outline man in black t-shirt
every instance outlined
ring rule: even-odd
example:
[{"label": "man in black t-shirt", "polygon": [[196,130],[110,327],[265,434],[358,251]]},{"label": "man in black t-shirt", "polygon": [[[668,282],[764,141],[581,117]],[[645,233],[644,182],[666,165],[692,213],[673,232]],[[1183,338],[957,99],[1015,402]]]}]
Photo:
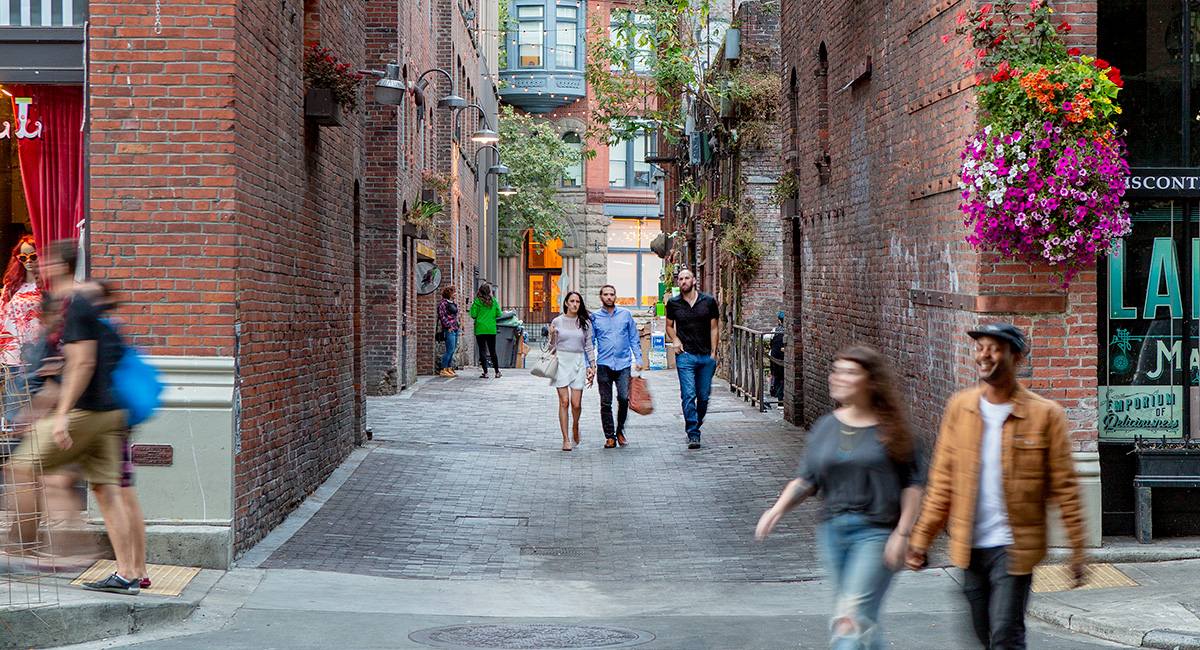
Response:
[{"label": "man in black t-shirt", "polygon": [[[54,408],[48,416],[38,420],[14,453],[11,460],[16,483],[35,483],[35,471],[50,472],[69,464],[78,464],[90,485],[102,514],[117,561],[117,571],[103,581],[84,583],[86,589],[137,595],[141,589],[135,571],[128,513],[120,498],[123,432],[126,425],[126,414],[116,402],[112,392],[112,373],[123,351],[120,340],[112,329],[100,319],[100,311],[89,296],[80,292],[74,280],[76,253],[73,242],[57,242],[45,268],[54,291],[46,312],[61,310],[61,325],[47,332],[48,346],[61,349],[63,361],[60,391]],[[33,513],[33,517],[20,516],[17,534],[22,545],[32,546],[36,543],[39,501],[33,489],[17,494],[17,509],[20,514]]]},{"label": "man in black t-shirt", "polygon": [[675,278],[681,294],[668,300],[666,307],[666,325],[667,337],[676,346],[677,354],[675,361],[679,381],[689,449],[700,449],[701,429],[706,412],[717,362],[715,356],[719,338],[719,310],[714,297],[698,291],[694,274],[689,269],[682,269]]}]

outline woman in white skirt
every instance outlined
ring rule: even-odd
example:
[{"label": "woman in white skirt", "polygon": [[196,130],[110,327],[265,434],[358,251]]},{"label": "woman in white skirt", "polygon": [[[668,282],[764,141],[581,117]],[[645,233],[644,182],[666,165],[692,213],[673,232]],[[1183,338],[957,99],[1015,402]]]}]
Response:
[{"label": "woman in white skirt", "polygon": [[[558,364],[557,374],[552,382],[559,395],[559,419],[563,440],[562,451],[572,451],[572,441],[578,445],[580,441],[579,425],[583,389],[591,386],[594,378],[595,352],[592,341],[592,326],[588,312],[579,293],[573,291],[566,294],[563,305],[563,314],[555,318],[549,326],[551,348],[557,356]],[[573,425],[568,438],[568,423],[573,414]]]}]

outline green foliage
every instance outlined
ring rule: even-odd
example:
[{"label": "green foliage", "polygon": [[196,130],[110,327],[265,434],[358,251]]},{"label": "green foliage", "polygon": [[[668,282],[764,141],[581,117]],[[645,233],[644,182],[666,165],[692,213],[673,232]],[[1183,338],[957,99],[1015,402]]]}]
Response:
[{"label": "green foliage", "polygon": [[433,191],[442,203],[449,204],[452,198],[453,181],[449,174],[439,173],[426,170],[422,170],[422,179],[425,186]]},{"label": "green foliage", "polygon": [[734,273],[744,282],[750,281],[758,272],[766,252],[766,246],[758,241],[752,204],[747,203],[734,207],[734,220],[724,228],[719,245],[722,252],[731,263]]},{"label": "green foliage", "polygon": [[785,201],[795,197],[799,189],[798,181],[793,171],[789,170],[780,176],[777,180],[769,195],[771,205],[778,207]]},{"label": "green foliage", "polygon": [[501,140],[498,146],[503,152],[503,162],[512,172],[498,181],[503,184],[505,180],[519,191],[514,196],[500,196],[498,208],[500,256],[513,256],[519,254],[525,233],[531,231],[534,241],[545,242],[564,236],[565,230],[565,208],[556,198],[564,169],[578,161],[578,154],[562,140],[552,128],[527,116],[515,113],[511,106],[503,106],[499,119]]},{"label": "green foliage", "polygon": [[427,201],[418,201],[405,216],[405,220],[410,224],[435,236],[444,241],[448,241],[448,236],[443,229],[438,226],[438,216],[443,213],[444,207],[442,203]]},{"label": "green foliage", "polygon": [[[641,0],[628,8],[641,18],[616,22],[615,27],[628,30],[630,39],[593,38],[588,42],[588,59],[585,75],[595,97],[588,136],[611,144],[628,139],[640,131],[657,129],[673,142],[682,130],[688,103],[698,101],[713,105],[713,101],[703,82],[700,51],[707,41],[711,0]],[[592,33],[604,33],[609,29],[608,16],[593,17],[591,27]],[[639,51],[651,53],[644,59],[648,69],[638,72],[632,60]]]}]

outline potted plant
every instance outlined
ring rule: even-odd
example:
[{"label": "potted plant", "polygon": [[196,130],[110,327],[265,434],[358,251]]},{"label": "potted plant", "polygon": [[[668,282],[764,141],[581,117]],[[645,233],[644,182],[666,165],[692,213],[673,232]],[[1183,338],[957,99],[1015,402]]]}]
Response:
[{"label": "potted plant", "polygon": [[339,63],[329,50],[316,45],[312,45],[305,49],[303,68],[305,87],[305,117],[317,124],[324,126],[341,126],[343,114],[353,113],[358,106],[357,87],[363,76],[354,72],[349,63]]},{"label": "potted plant", "polygon": [[404,234],[419,239],[431,239],[431,233],[436,232],[436,217],[443,212],[443,205],[437,202],[422,200],[417,202],[405,217]]},{"label": "potted plant", "polygon": [[1129,172],[1124,143],[1111,119],[1121,111],[1116,100],[1123,83],[1118,69],[1103,60],[1084,56],[1078,48],[1066,48],[1061,37],[1072,30],[1068,22],[1058,22],[1044,0],[1033,0],[1016,12],[1013,0],[1003,0],[959,14],[957,33],[968,37],[973,48],[963,67],[981,69],[976,78],[980,130],[969,138],[962,154],[962,209],[968,242],[980,250],[994,253],[997,258],[1049,265],[1064,285],[1131,231],[1130,215],[1122,200]]}]

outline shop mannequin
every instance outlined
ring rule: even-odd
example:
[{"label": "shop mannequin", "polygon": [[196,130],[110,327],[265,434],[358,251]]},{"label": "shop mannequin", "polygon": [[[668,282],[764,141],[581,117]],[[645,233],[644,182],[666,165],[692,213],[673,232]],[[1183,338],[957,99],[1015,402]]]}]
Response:
[{"label": "shop mannequin", "polygon": [[12,369],[22,365],[21,353],[24,346],[35,343],[40,335],[40,315],[42,303],[42,284],[38,270],[37,252],[32,235],[24,235],[14,248],[3,281],[3,289],[0,295],[0,314],[2,318],[3,334],[0,338],[0,361]]}]

